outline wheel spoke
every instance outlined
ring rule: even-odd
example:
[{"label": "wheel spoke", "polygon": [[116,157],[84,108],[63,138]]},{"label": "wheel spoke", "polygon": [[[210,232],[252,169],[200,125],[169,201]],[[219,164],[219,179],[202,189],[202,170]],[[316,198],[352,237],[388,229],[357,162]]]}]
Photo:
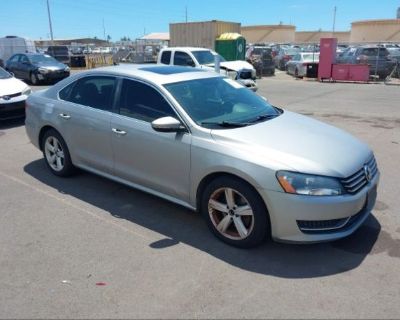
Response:
[{"label": "wheel spoke", "polygon": [[54,154],[50,156],[49,155],[48,160],[50,164],[54,164],[56,160],[56,158],[57,158],[55,154]]},{"label": "wheel spoke", "polygon": [[225,188],[225,195],[228,207],[231,209],[235,206],[234,195],[234,191],[230,188]]},{"label": "wheel spoke", "polygon": [[231,217],[232,216],[226,215],[217,226],[217,228],[221,233],[225,233],[227,229],[230,225],[232,220]]},{"label": "wheel spoke", "polygon": [[250,206],[248,205],[238,207],[235,211],[235,213],[240,216],[252,216],[253,214],[253,212]]},{"label": "wheel spoke", "polygon": [[60,157],[56,157],[57,169],[62,169],[62,162]]},{"label": "wheel spoke", "polygon": [[211,208],[216,210],[220,212],[227,213],[228,213],[228,210],[226,204],[224,204],[213,199],[210,199],[209,201],[209,205]]},{"label": "wheel spoke", "polygon": [[58,156],[63,159],[64,159],[64,152],[60,150],[58,153]]},{"label": "wheel spoke", "polygon": [[49,140],[48,140],[45,145],[45,148],[51,152],[54,153],[55,151],[55,150],[54,146],[52,146]]},{"label": "wheel spoke", "polygon": [[234,224],[241,238],[245,238],[247,236],[248,232],[242,221],[240,217],[235,217],[233,218]]}]

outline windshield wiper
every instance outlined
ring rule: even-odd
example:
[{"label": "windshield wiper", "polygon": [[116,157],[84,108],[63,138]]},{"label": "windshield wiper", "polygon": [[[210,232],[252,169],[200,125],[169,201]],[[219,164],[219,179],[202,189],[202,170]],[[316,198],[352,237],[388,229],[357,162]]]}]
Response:
[{"label": "windshield wiper", "polygon": [[237,122],[223,121],[221,122],[201,122],[201,125],[214,125],[222,127],[231,128],[240,127],[244,127],[249,125],[252,124],[247,122],[245,123]]},{"label": "windshield wiper", "polygon": [[275,115],[268,114],[264,114],[266,115],[260,115],[253,119],[249,121],[249,123],[253,123],[261,121],[266,120],[272,119],[280,115],[278,114],[273,114]]}]

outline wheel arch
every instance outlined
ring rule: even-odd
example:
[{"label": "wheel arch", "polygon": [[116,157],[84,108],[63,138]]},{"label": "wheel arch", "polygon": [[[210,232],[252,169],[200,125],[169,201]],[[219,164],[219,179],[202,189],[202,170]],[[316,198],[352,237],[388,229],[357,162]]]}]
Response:
[{"label": "wheel arch", "polygon": [[48,132],[50,130],[54,130],[61,135],[59,131],[55,128],[54,127],[49,125],[44,125],[40,130],[38,138],[38,144],[41,151],[43,151],[43,145],[42,140],[46,132]]},{"label": "wheel arch", "polygon": [[204,191],[204,190],[209,183],[214,180],[221,177],[228,177],[236,179],[241,181],[247,184],[263,202],[266,210],[268,214],[268,210],[267,205],[259,193],[256,187],[254,182],[249,182],[249,179],[246,179],[236,174],[224,171],[217,171],[208,174],[202,178],[202,179],[199,183],[196,190],[196,210],[200,212],[201,206],[201,196]]}]

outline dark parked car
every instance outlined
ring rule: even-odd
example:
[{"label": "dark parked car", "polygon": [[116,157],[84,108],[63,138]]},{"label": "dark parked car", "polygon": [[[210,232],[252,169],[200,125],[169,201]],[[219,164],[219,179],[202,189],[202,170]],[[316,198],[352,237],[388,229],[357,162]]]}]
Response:
[{"label": "dark parked car", "polygon": [[6,63],[6,70],[13,73],[17,78],[30,81],[34,86],[40,82],[49,81],[58,81],[70,76],[70,68],[66,65],[56,60],[51,56],[42,54],[33,54],[27,53],[25,54],[14,54]]},{"label": "dark parked car", "polygon": [[296,55],[300,52],[300,49],[296,48],[283,48],[285,49],[280,49],[280,50],[274,59],[275,65],[278,69],[282,70],[286,70],[286,68],[287,62],[288,62]]},{"label": "dark parked car", "polygon": [[60,62],[66,64],[66,65],[70,65],[70,56],[69,51],[67,46],[49,46],[46,52],[46,54],[47,54],[53,57]]},{"label": "dark parked car", "polygon": [[254,46],[249,48],[246,54],[246,60],[253,65],[256,70],[258,76],[271,75],[275,75],[275,65],[273,59],[272,53],[272,49],[268,47],[260,46]]},{"label": "dark parked car", "polygon": [[346,50],[338,56],[337,61],[338,63],[355,64],[368,64],[370,67],[370,75],[378,75],[380,79],[384,79],[390,74],[394,67],[394,62],[390,59],[389,52],[386,48],[375,46],[363,46],[359,47],[351,47]]},{"label": "dark parked car", "polygon": [[398,48],[390,48],[386,49],[388,50],[390,54],[389,57],[390,58],[395,61],[400,62],[400,47]]}]

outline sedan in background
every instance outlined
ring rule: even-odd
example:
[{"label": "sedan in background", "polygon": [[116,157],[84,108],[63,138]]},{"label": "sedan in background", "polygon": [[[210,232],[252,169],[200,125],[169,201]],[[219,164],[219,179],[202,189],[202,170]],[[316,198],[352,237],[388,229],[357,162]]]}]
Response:
[{"label": "sedan in background", "polygon": [[6,120],[25,116],[25,101],[31,92],[31,88],[23,82],[17,79],[11,74],[0,67],[0,120]]},{"label": "sedan in background", "polygon": [[26,53],[24,54],[14,54],[6,63],[6,70],[12,72],[16,78],[29,81],[34,85],[36,85],[42,82],[56,82],[70,76],[70,68],[66,65],[58,61],[49,55],[33,53]]},{"label": "sedan in background", "polygon": [[297,54],[300,52],[300,49],[296,48],[283,48],[285,49],[280,49],[280,50],[274,59],[275,65],[279,70],[286,70],[287,63]]},{"label": "sedan in background", "polygon": [[350,235],[366,220],[376,201],[379,172],[372,150],[364,143],[339,129],[310,118],[275,107],[259,96],[233,80],[216,73],[194,68],[160,65],[121,65],[82,72],[59,83],[44,91],[34,92],[27,101],[26,130],[31,142],[42,151],[47,167],[53,174],[63,177],[73,174],[74,168],[78,167],[161,197],[202,213],[211,231],[220,239],[231,245],[246,248],[258,245],[268,237],[281,241],[298,242],[310,242],[334,240]]},{"label": "sedan in background", "polygon": [[299,53],[293,57],[294,58],[287,63],[287,73],[299,78],[303,77],[316,78],[318,74],[319,57],[319,53],[315,53],[311,52],[307,53],[305,52],[303,53]]}]

